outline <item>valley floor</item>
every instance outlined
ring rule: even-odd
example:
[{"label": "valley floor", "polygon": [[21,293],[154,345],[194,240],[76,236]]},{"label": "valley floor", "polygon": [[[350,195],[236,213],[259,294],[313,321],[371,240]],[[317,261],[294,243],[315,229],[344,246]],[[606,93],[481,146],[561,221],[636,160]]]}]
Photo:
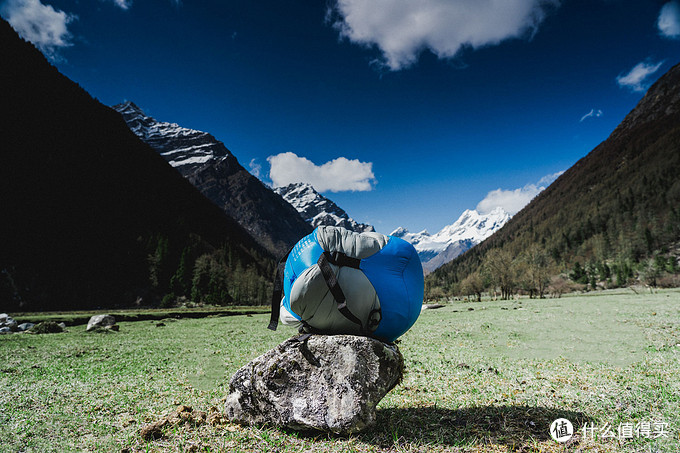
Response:
[{"label": "valley floor", "polygon": [[[85,333],[85,326],[71,326],[66,333],[38,335],[16,334],[0,337],[0,451],[333,451],[560,452],[564,451],[633,452],[676,452],[680,445],[680,290],[665,290],[651,295],[622,291],[539,300],[456,302],[436,310],[425,310],[414,327],[398,343],[407,363],[404,381],[379,404],[377,425],[365,433],[347,438],[286,432],[270,427],[243,427],[227,423],[217,416],[231,376],[241,366],[294,333],[281,327],[276,333],[266,329],[267,314],[178,320],[121,322],[119,332]],[[143,441],[139,430],[182,406],[191,406],[194,414],[206,411],[208,423],[197,417],[191,422],[165,428],[162,439]],[[564,445],[550,439],[550,424],[560,417],[570,420],[577,433]]]}]

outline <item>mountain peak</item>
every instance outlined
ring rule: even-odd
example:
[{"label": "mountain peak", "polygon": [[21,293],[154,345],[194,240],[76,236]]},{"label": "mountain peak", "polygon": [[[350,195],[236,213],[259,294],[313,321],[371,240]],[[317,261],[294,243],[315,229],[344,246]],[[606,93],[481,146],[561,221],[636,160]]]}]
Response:
[{"label": "mountain peak", "polygon": [[111,107],[115,110],[119,112],[125,111],[128,112],[135,112],[144,115],[144,111],[133,102],[131,101],[124,101],[124,102]]},{"label": "mountain peak", "polygon": [[357,222],[353,219],[342,209],[329,199],[317,192],[311,184],[302,182],[297,182],[280,187],[274,188],[274,191],[280,195],[295,208],[308,223],[314,227],[322,225],[339,226],[355,232],[370,232],[375,231],[374,227],[370,225]]},{"label": "mountain peak", "polygon": [[312,194],[316,195],[320,193],[309,183],[303,182],[295,182],[287,185],[274,188],[275,191],[284,191],[287,193],[295,193],[296,195],[307,194]]},{"label": "mountain peak", "polygon": [[467,210],[452,224],[445,227],[432,237],[435,241],[449,243],[461,240],[470,239],[477,243],[481,242],[492,234],[501,227],[510,219],[510,215],[501,207],[497,207],[487,214],[482,214],[475,210]]},{"label": "mountain peak", "polygon": [[398,227],[398,228],[391,232],[390,235],[391,236],[395,237],[402,238],[408,234],[409,234],[409,230],[403,227]]},{"label": "mountain peak", "polygon": [[126,101],[111,107],[122,115],[132,132],[159,152],[171,165],[179,170],[184,175],[191,173],[201,166],[214,160],[218,160],[230,155],[229,151],[224,144],[208,133],[179,126],[177,123],[161,122],[147,115],[133,101]]},{"label": "mountain peak", "polygon": [[498,207],[483,215],[474,209],[466,209],[453,224],[446,226],[432,236],[425,230],[419,233],[411,233],[405,228],[399,227],[390,235],[402,238],[411,243],[416,249],[423,264],[425,271],[429,272],[450,261],[485,239],[501,228],[511,217],[502,207]]}]

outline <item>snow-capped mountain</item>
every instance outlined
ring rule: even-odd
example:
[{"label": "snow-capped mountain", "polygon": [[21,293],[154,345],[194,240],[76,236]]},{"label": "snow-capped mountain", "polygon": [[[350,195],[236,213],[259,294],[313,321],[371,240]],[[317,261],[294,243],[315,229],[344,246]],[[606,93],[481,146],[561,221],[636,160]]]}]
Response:
[{"label": "snow-capped mountain", "polygon": [[208,133],[179,126],[178,124],[158,121],[148,116],[137,106],[133,102],[127,101],[112,107],[123,116],[130,129],[139,137],[157,151],[175,168],[185,175],[189,174],[197,168],[210,161],[225,158],[230,154],[224,144]]},{"label": "snow-capped mountain", "polygon": [[425,230],[419,233],[411,233],[406,229],[401,227],[392,232],[392,236],[399,237],[413,244],[417,251],[426,272],[431,272],[446,263],[450,261],[490,236],[504,225],[511,217],[503,208],[499,207],[487,214],[481,214],[475,210],[466,210],[457,221],[432,235]]},{"label": "snow-capped mountain", "polygon": [[357,222],[353,219],[349,217],[347,213],[339,207],[332,201],[319,193],[309,183],[294,183],[287,186],[275,188],[274,191],[280,195],[294,207],[309,224],[315,227],[322,225],[339,226],[355,232],[370,232],[375,231],[373,226]]},{"label": "snow-capped mountain", "polygon": [[209,133],[183,127],[178,124],[158,121],[148,116],[135,104],[129,101],[112,107],[122,115],[128,126],[136,135],[153,148],[172,166],[191,182],[200,192],[241,224],[262,245],[276,256],[280,256],[302,237],[311,232],[311,228],[293,207],[241,166],[235,156],[228,150],[224,144]]}]

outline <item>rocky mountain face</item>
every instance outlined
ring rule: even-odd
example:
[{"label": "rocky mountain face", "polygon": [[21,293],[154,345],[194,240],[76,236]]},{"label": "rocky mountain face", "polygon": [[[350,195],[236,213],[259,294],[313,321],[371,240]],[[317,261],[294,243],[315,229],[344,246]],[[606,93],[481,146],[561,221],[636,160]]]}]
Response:
[{"label": "rocky mountain face", "polygon": [[466,210],[453,224],[446,226],[436,234],[432,235],[426,231],[418,233],[410,233],[406,228],[398,228],[390,234],[406,240],[415,247],[423,264],[424,271],[428,273],[456,258],[500,229],[510,219],[510,215],[499,207],[489,213],[481,214],[475,210]]},{"label": "rocky mountain face", "polygon": [[231,154],[225,146],[209,133],[182,127],[175,123],[160,122],[148,116],[136,105],[131,100],[111,107],[122,115],[129,128],[140,138],[154,149],[169,162],[171,166],[177,169],[185,176],[189,175],[205,164],[217,160],[227,158]]},{"label": "rocky mountain face", "polygon": [[0,19],[0,84],[5,87],[0,108],[2,143],[0,150],[0,192],[2,196],[2,220],[0,224],[0,305],[5,310],[52,310],[123,306],[162,297],[169,290],[171,278],[182,265],[191,272],[197,256],[223,250],[244,268],[252,269],[254,277],[270,278],[273,259],[238,223],[205,198],[150,147],[131,132],[118,113],[101,104],[76,84],[58,72],[35,47],[21,39],[6,21]]},{"label": "rocky mountain face", "polygon": [[208,133],[182,127],[175,123],[161,122],[147,115],[132,102],[126,102],[112,107],[122,115],[129,128],[140,138],[152,147],[173,167],[185,177],[204,195],[240,223],[262,245],[276,256],[281,256],[302,237],[310,232],[311,228],[289,204],[241,166],[236,157],[228,150],[224,144]]},{"label": "rocky mountain face", "polygon": [[621,285],[632,276],[629,270],[637,267],[641,261],[650,259],[675,261],[680,232],[680,65],[676,65],[658,80],[606,140],[577,162],[512,218],[504,228],[467,253],[433,273],[431,285],[460,281],[480,268],[490,250],[503,249],[516,256],[536,244],[555,262],[562,267],[571,268],[576,265],[603,269],[607,267],[617,275],[616,282]]},{"label": "rocky mountain face", "polygon": [[274,191],[280,195],[297,210],[300,214],[311,226],[315,228],[322,225],[342,227],[355,232],[369,232],[376,231],[372,225],[360,223],[349,217],[349,215],[332,201],[319,193],[309,183],[294,183],[287,186],[275,188]]}]

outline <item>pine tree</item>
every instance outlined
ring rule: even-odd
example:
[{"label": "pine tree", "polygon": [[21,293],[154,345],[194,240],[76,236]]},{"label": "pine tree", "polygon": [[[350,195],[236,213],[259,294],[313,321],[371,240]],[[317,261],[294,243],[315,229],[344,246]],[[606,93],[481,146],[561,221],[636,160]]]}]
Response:
[{"label": "pine tree", "polygon": [[189,245],[183,250],[177,270],[170,280],[171,291],[178,296],[189,296],[191,291],[191,286],[192,282],[190,269],[187,262],[190,251]]}]

